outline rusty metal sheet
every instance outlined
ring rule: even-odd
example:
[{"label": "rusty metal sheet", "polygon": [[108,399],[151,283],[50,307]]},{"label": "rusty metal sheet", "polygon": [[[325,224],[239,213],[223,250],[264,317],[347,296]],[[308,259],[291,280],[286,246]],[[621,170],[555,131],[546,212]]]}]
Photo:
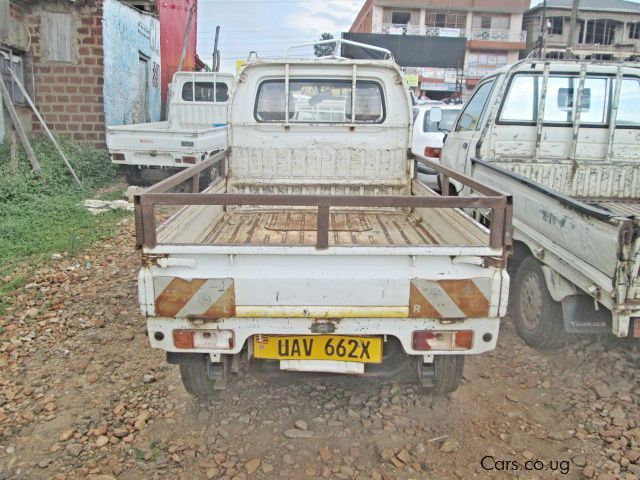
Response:
[{"label": "rusty metal sheet", "polygon": [[215,318],[235,316],[235,293],[233,280],[228,278],[220,279],[184,279],[176,277],[154,277],[155,307],[156,315],[170,317]]},{"label": "rusty metal sheet", "polygon": [[413,279],[410,285],[409,308],[409,316],[415,318],[472,318],[485,317],[489,315],[491,288],[491,278],[476,278],[474,279],[459,279],[437,280]]}]

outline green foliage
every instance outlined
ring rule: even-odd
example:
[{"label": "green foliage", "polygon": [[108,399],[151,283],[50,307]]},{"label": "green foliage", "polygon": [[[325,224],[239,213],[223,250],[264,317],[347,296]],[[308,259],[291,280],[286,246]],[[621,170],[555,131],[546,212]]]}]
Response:
[{"label": "green foliage", "polygon": [[[327,43],[329,44],[314,45],[314,53],[316,57],[320,57],[329,56],[333,55],[335,48],[335,43]],[[334,36],[330,33],[325,32],[321,34],[320,40],[327,40],[334,39]]]},{"label": "green foliage", "polygon": [[49,254],[55,252],[75,254],[93,241],[110,235],[117,220],[124,215],[120,212],[112,212],[93,217],[82,205],[82,200],[91,197],[97,189],[113,184],[118,178],[117,168],[110,162],[107,152],[83,145],[77,145],[66,139],[60,139],[61,145],[83,185],[83,189],[77,185],[56,150],[46,138],[33,140],[32,145],[37,158],[41,165],[44,181],[34,175],[23,152],[19,156],[17,176],[12,172],[8,145],[0,145],[0,272],[10,270],[12,265],[27,257]]}]

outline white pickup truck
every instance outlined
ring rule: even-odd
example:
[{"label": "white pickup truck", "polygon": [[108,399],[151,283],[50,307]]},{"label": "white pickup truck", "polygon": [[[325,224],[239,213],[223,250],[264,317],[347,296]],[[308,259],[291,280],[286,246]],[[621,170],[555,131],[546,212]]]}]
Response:
[{"label": "white pickup truck", "polygon": [[[184,385],[190,393],[207,398],[224,386],[228,373],[246,366],[261,372],[295,371],[369,375],[393,374],[412,360],[422,385],[442,394],[456,389],[462,378],[464,356],[495,349],[501,316],[505,315],[509,281],[506,271],[506,256],[510,239],[510,199],[466,177],[420,158],[438,171],[474,188],[479,194],[467,198],[442,197],[415,179],[415,158],[408,152],[411,140],[411,103],[399,69],[393,60],[352,60],[336,57],[309,60],[285,59],[251,61],[241,70],[230,102],[230,149],[154,185],[136,197],[137,246],[142,250],[144,265],[139,274],[139,297],[152,347],[167,351],[167,361],[179,364]],[[203,193],[165,193],[183,182],[192,182],[197,192],[198,172],[222,161],[224,174]],[[461,207],[491,207],[496,219],[490,230],[462,212]],[[157,227],[153,211],[157,207],[184,206]]]},{"label": "white pickup truck", "polygon": [[[107,127],[107,145],[113,163],[123,166],[128,182],[137,185],[149,185],[169,176],[177,171],[198,163],[212,155],[225,149],[227,144],[227,115],[228,101],[234,78],[232,74],[209,72],[177,72],[173,77],[168,112],[168,120],[159,122]],[[204,172],[205,184],[210,180],[209,172]]]},{"label": "white pickup truck", "polygon": [[[480,83],[458,117],[452,131],[447,136],[442,156],[443,164],[513,196],[514,261],[518,267],[514,282],[514,316],[517,330],[527,344],[537,347],[550,347],[560,345],[569,333],[611,332],[617,336],[640,335],[640,234],[640,69],[630,64],[578,61],[525,60],[511,66],[498,69]],[[469,194],[470,190],[452,181],[452,193]]]}]

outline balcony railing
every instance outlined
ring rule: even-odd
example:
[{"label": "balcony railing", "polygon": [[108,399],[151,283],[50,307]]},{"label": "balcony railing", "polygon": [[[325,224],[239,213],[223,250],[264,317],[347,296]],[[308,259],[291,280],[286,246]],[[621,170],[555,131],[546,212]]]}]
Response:
[{"label": "balcony railing", "polygon": [[462,38],[466,37],[466,28],[435,27],[425,27],[424,26],[425,30],[424,34],[428,36],[449,37],[459,38],[462,37]]},{"label": "balcony railing", "polygon": [[476,79],[480,79],[484,77],[496,69],[494,68],[489,68],[475,67],[471,66],[464,70],[463,74],[465,78]]},{"label": "balcony railing", "polygon": [[496,41],[511,42],[519,42],[526,43],[527,31],[513,31],[506,29],[472,29],[471,31],[470,40]]},{"label": "balcony railing", "polygon": [[419,25],[401,24],[383,24],[374,26],[374,33],[388,34],[405,35],[421,35],[421,30]]},{"label": "balcony railing", "polygon": [[515,31],[504,29],[472,29],[469,35],[465,28],[434,27],[405,24],[379,24],[374,26],[373,33],[407,35],[421,35],[443,37],[468,38],[472,40],[498,41],[509,42],[526,42],[527,35],[527,31]]},{"label": "balcony railing", "polygon": [[584,43],[577,43],[573,46],[575,50],[584,50],[614,52],[620,51],[623,52],[637,52],[639,49],[638,45],[624,43],[619,43],[607,45],[603,44],[594,43],[590,44]]},{"label": "balcony railing", "polygon": [[444,37],[466,37],[466,30],[462,28],[434,27],[421,26],[417,25],[395,24],[382,24],[374,26],[374,33],[409,35],[420,35]]}]

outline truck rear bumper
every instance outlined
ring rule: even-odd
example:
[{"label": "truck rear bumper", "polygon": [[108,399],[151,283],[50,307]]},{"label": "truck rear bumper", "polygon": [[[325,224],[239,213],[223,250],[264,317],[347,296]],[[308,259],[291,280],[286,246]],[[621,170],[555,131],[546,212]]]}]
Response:
[{"label": "truck rear bumper", "polygon": [[[235,354],[241,351],[253,335],[312,335],[319,331],[337,335],[364,336],[389,336],[397,338],[408,355],[423,355],[428,362],[433,355],[462,354],[478,354],[495,349],[499,330],[499,318],[478,318],[449,322],[431,319],[411,318],[353,318],[331,319],[299,318],[229,318],[210,320],[191,320],[184,318],[148,317],[147,322],[148,335],[152,347],[169,352],[184,353],[208,353],[213,361],[218,361],[221,354]],[[463,350],[414,350],[413,345],[413,332],[425,330],[439,332],[447,332],[464,330],[473,332],[473,340],[471,348]],[[229,347],[223,348],[177,348],[174,343],[174,330],[184,330],[207,331],[223,330],[233,332],[233,341]],[[251,342],[248,345],[251,350]]]}]

